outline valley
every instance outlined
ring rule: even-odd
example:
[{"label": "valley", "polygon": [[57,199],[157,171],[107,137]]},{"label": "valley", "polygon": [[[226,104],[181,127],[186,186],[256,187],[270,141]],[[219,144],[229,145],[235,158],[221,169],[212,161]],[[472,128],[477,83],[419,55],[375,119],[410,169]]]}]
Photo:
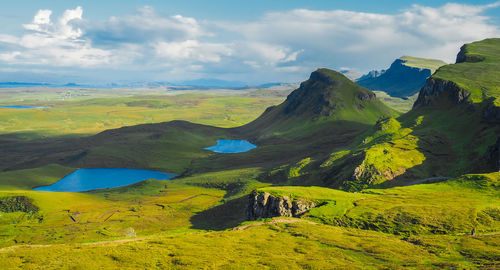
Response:
[{"label": "valley", "polygon": [[[405,100],[393,99],[385,103],[373,92],[357,84],[338,72],[324,68],[316,69],[297,89],[223,90],[172,93],[154,92],[139,95],[128,90],[118,97],[102,92],[86,98],[41,100],[35,96],[28,100],[3,99],[1,104],[43,107],[30,109],[0,108],[0,265],[4,268],[104,268],[252,269],[407,268],[494,269],[500,265],[500,111],[498,71],[500,42],[498,38],[466,44],[459,53],[456,65],[405,57],[409,66],[427,65],[429,71],[415,97]],[[76,192],[37,191],[32,188],[53,184],[76,170],[90,168],[123,168],[151,170],[179,175],[170,180],[149,179],[125,186]],[[252,146],[241,150],[208,151],[223,140],[243,140]]]}]

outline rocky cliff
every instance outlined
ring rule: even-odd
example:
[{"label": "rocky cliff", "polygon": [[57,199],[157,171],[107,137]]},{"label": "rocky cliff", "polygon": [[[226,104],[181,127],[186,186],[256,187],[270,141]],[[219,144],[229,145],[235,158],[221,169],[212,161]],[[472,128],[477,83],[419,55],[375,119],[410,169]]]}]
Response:
[{"label": "rocky cliff", "polygon": [[456,63],[460,63],[467,62],[473,63],[480,62],[484,60],[484,57],[482,57],[478,55],[474,55],[467,53],[467,45],[463,45],[460,49],[460,52],[457,54]]},{"label": "rocky cliff", "polygon": [[255,220],[263,218],[269,218],[282,216],[287,217],[298,217],[317,205],[313,202],[303,199],[293,200],[287,196],[276,196],[266,192],[258,192],[254,191],[248,196],[248,200],[246,212],[247,218],[249,220]]},{"label": "rocky cliff", "polygon": [[[410,96],[418,92],[425,83],[427,78],[430,77],[433,71],[429,68],[422,68],[409,65],[406,59],[402,58],[394,60],[389,69],[378,72],[373,71],[357,80],[356,83],[371,90],[378,90],[383,91],[394,97],[405,97]],[[425,59],[428,61],[438,61],[436,60]],[[420,59],[418,58],[410,58],[413,59]]]},{"label": "rocky cliff", "polygon": [[498,137],[497,142],[493,145],[489,147],[488,148],[486,154],[486,158],[489,164],[494,171],[499,171],[500,173],[500,137]]},{"label": "rocky cliff", "polygon": [[449,103],[457,105],[458,104],[466,103],[470,95],[470,92],[460,87],[452,81],[447,81],[440,79],[436,78],[429,78],[425,84],[419,92],[419,96],[414,104],[413,108],[418,108],[423,106],[442,105]]}]

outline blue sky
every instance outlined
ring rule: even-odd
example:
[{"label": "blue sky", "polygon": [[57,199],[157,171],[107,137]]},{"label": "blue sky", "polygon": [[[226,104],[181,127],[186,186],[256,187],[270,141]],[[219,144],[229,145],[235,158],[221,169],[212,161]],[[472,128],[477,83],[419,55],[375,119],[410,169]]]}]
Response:
[{"label": "blue sky", "polygon": [[363,72],[387,67],[396,57],[407,55],[434,58],[452,62],[461,44],[490,37],[500,37],[500,1],[411,1],[401,0],[359,1],[303,1],[296,0],[258,1],[165,1],[157,0],[129,1],[17,0],[3,5],[0,16],[0,81],[51,81],[83,83],[129,81],[176,81],[209,78],[244,81],[250,83],[285,81],[289,82],[304,80],[311,71],[319,67],[338,69],[345,68]]}]

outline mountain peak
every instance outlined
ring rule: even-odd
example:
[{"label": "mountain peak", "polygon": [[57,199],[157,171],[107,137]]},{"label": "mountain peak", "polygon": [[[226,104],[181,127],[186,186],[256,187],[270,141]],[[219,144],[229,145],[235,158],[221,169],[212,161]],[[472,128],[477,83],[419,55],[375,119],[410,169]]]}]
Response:
[{"label": "mountain peak", "polygon": [[[324,125],[325,121],[346,121],[367,124],[374,124],[379,117],[392,114],[394,112],[378,100],[375,94],[369,90],[359,86],[340,73],[336,71],[324,68],[320,68],[312,72],[309,79],[301,83],[299,88],[293,91],[282,104],[268,108],[261,116],[241,129],[250,132],[257,130],[263,131],[268,134],[278,133],[283,134],[299,129],[310,129],[312,125]],[[315,121],[321,119],[323,121]]]},{"label": "mountain peak", "polygon": [[394,97],[399,97],[403,98],[417,93],[434,71],[441,66],[447,64],[439,60],[430,59],[407,56],[402,56],[394,61],[391,65],[389,69],[379,72],[372,72],[360,78],[357,82],[358,84],[371,90],[378,90],[383,91]]}]

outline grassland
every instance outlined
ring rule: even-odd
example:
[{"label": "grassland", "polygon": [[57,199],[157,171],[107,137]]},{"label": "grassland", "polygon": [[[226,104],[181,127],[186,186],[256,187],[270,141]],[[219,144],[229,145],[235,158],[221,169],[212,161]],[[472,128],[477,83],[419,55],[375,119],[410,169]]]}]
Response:
[{"label": "grassland", "polygon": [[475,60],[460,63],[441,67],[432,77],[454,82],[459,86],[471,92],[470,101],[477,103],[492,97],[495,98],[500,98],[500,38],[493,38],[477,42],[466,44],[464,49],[466,54]]},{"label": "grassland", "polygon": [[422,69],[427,69],[431,70],[431,74],[435,72],[439,67],[446,65],[446,63],[440,60],[432,59],[421,58],[409,56],[403,56],[399,58],[405,61],[405,65],[407,66],[414,67]]},{"label": "grassland", "polygon": [[[127,187],[83,193],[58,193],[27,191],[3,191],[1,196],[21,195],[31,197],[41,210],[37,214],[29,216],[24,213],[2,213],[1,222],[2,240],[0,258],[4,268],[36,268],[41,266],[49,268],[127,267],[132,268],[235,268],[242,269],[260,267],[267,269],[282,268],[299,269],[303,268],[320,269],[335,267],[360,268],[440,268],[444,267],[459,268],[492,267],[498,263],[499,187],[500,174],[466,176],[445,182],[387,189],[372,189],[359,194],[318,187],[266,187],[251,179],[259,172],[254,170],[238,170],[221,174],[209,174],[173,181],[150,180]],[[241,229],[232,230],[243,217],[242,209],[236,209],[233,202],[253,188],[281,195],[311,199],[326,203],[312,210],[300,219],[282,219],[244,223]],[[194,217],[205,214],[221,214],[213,210],[226,206],[224,218],[236,219],[236,223],[222,231],[199,230],[198,219]],[[475,226],[479,235],[474,237],[465,235]],[[236,183],[249,188],[231,188]],[[132,227],[137,236],[129,235]]]},{"label": "grassland", "polygon": [[45,106],[46,108],[24,110],[0,108],[0,134],[13,133],[21,134],[26,138],[51,137],[65,135],[91,135],[109,129],[146,123],[156,123],[177,120],[185,120],[197,123],[223,127],[233,127],[242,125],[254,119],[268,107],[282,101],[283,97],[270,97],[266,96],[246,97],[203,94],[184,94],[173,96],[159,95],[112,98],[99,98],[71,101],[41,101],[6,103],[7,104]]},{"label": "grassland", "polygon": [[418,96],[418,93],[409,97],[405,99],[397,97],[393,97],[382,91],[374,91],[379,99],[381,101],[386,105],[400,112],[405,113],[411,110],[412,107],[414,103]]},{"label": "grassland", "polygon": [[[23,198],[37,207],[0,213],[0,268],[96,268],[253,269],[258,267],[266,269],[391,268],[449,268],[454,269],[495,268],[500,265],[500,173],[465,174],[473,169],[482,170],[483,154],[499,133],[498,127],[482,121],[480,113],[471,113],[464,109],[412,111],[401,116],[346,79],[333,72],[322,70],[327,76],[303,84],[318,91],[319,95],[309,95],[307,89],[294,95],[281,105],[268,110],[261,119],[245,127],[230,130],[178,121],[108,130],[94,136],[78,137],[100,131],[85,116],[75,117],[87,129],[74,131],[69,124],[23,131],[25,138],[38,138],[34,141],[18,140],[15,126],[0,137],[0,159],[4,170],[0,173],[0,203],[10,202],[9,197]],[[77,109],[82,111],[102,107],[117,109],[121,112],[116,126],[149,120],[133,118],[133,110],[148,111],[153,117],[171,109],[177,114],[163,117],[192,117],[201,123],[218,123],[229,128],[245,118],[231,122],[224,117],[241,112],[248,117],[266,103],[278,102],[282,97],[259,91],[239,96],[184,94],[173,97],[150,95],[59,101],[52,101],[53,107],[31,112],[37,117],[26,116],[13,122],[30,123],[43,118],[44,110],[69,108],[60,114],[69,117]],[[123,164],[128,167],[151,168],[182,174],[180,178],[168,181],[148,180],[124,187],[79,193],[33,191],[31,187],[53,183],[76,167],[115,167]],[[249,193],[254,190],[265,191],[273,195],[312,200],[318,205],[299,218],[279,218],[247,222],[245,211]],[[246,153],[234,154],[214,154],[201,149],[218,139],[235,137],[256,140],[260,147]],[[420,183],[422,178],[443,174],[452,178],[445,181]],[[335,88],[324,89],[324,84],[333,78]],[[319,186],[341,187],[359,192],[349,192]],[[54,125],[59,118],[46,117],[46,123]],[[95,120],[104,119],[104,114],[95,114]],[[243,108],[229,106],[233,101]],[[474,227],[477,235],[469,235]]]}]

